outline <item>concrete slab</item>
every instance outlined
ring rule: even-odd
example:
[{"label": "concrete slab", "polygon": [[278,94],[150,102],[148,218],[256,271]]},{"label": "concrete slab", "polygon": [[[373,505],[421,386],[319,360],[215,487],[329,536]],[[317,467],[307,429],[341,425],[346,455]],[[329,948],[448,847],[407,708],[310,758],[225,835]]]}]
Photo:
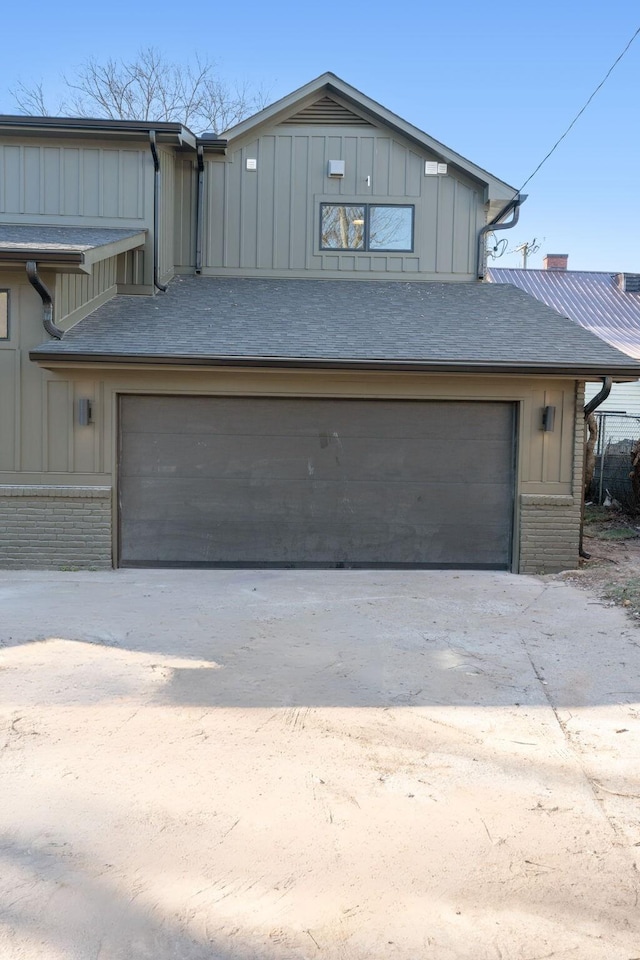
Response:
[{"label": "concrete slab", "polygon": [[0,783],[0,956],[9,960],[177,960],[275,960],[400,958],[626,960],[640,956],[639,892],[640,824],[640,633],[620,610],[604,608],[567,583],[494,573],[322,571],[162,571],[97,573],[5,573],[0,575]]}]

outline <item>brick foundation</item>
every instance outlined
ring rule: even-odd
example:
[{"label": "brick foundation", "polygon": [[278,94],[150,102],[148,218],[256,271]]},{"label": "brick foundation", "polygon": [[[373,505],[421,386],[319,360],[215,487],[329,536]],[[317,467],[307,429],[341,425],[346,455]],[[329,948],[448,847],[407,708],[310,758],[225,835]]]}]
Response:
[{"label": "brick foundation", "polygon": [[545,574],[578,567],[578,558],[581,506],[579,500],[569,496],[548,496],[522,495],[520,499],[520,563],[519,572],[525,574]]},{"label": "brick foundation", "polygon": [[111,487],[34,485],[0,485],[0,567],[7,569],[60,569],[66,567],[81,569],[106,569],[112,566],[111,509]]}]

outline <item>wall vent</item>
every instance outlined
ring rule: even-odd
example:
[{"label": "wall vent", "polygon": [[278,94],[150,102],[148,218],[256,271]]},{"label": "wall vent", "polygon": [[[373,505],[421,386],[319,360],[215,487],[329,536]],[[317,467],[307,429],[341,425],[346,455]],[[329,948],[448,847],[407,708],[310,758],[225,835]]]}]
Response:
[{"label": "wall vent", "polygon": [[294,115],[284,120],[282,124],[329,125],[360,125],[373,126],[369,121],[328,97],[324,97],[304,108]]}]

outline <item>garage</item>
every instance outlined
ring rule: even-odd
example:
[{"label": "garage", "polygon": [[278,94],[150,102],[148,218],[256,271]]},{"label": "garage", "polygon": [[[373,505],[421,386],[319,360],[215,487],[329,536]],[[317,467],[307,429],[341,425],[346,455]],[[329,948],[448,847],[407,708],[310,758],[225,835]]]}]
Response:
[{"label": "garage", "polygon": [[119,397],[119,562],[121,566],[321,566],[330,567],[411,566],[507,569],[511,562],[514,492],[515,405],[507,402],[488,402],[124,395]]}]

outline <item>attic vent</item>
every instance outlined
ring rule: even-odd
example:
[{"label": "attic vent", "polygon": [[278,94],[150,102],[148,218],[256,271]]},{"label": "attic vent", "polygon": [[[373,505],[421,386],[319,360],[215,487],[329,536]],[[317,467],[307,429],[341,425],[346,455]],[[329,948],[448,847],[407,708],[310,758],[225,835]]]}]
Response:
[{"label": "attic vent", "polygon": [[372,125],[365,119],[328,97],[324,97],[304,108],[294,115],[283,121],[284,124],[327,125]]},{"label": "attic vent", "polygon": [[629,293],[640,293],[640,274],[620,273],[616,275],[616,281],[619,288],[623,291]]}]

